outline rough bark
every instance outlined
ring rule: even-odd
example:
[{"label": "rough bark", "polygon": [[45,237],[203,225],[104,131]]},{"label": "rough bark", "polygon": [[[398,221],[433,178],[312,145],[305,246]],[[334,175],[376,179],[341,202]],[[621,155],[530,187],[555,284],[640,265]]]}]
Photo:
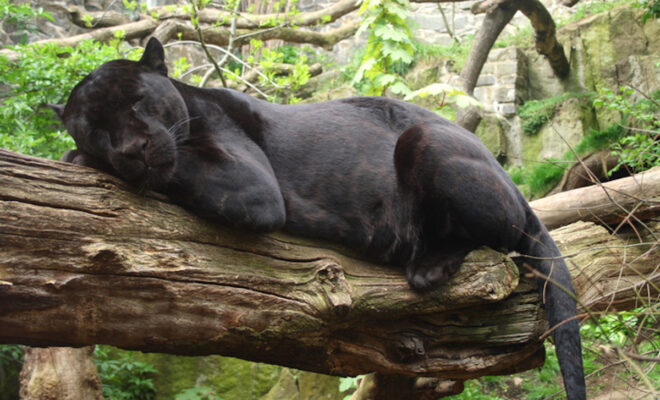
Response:
[{"label": "rough bark", "polygon": [[568,75],[570,68],[569,63],[565,55],[563,47],[558,41],[556,37],[556,28],[553,18],[543,4],[538,0],[527,0],[518,2],[520,11],[525,14],[530,21],[535,31],[535,45],[537,52],[545,56],[554,72],[558,78],[564,78]]},{"label": "rough bark", "polygon": [[[21,156],[2,151],[0,174],[0,282],[0,341],[40,345],[77,346],[102,342],[125,348],[186,354],[223,354],[333,374],[351,375],[376,370],[392,373],[470,377],[515,368],[528,358],[540,363],[538,336],[546,329],[533,287],[528,284],[517,285],[516,266],[491,250],[476,251],[447,286],[423,296],[410,291],[401,271],[360,261],[345,250],[332,251],[311,242],[282,235],[260,235],[228,231],[204,221],[168,203],[131,193],[120,181],[97,172],[71,165]],[[496,302],[515,289],[515,294],[503,303]],[[480,307],[456,311],[479,303]]]},{"label": "rough bark", "polygon": [[[390,374],[442,376],[459,380],[490,374],[503,374],[534,367],[544,360],[539,338],[547,328],[534,286],[525,275],[519,280],[516,268],[505,256],[485,248],[472,253],[450,282],[431,293],[417,294],[409,289],[401,270],[367,263],[346,249],[279,234],[263,235],[228,230],[196,217],[154,194],[138,195],[116,178],[79,166],[23,156],[2,150],[0,154],[0,326],[0,342],[44,346],[78,346],[103,343],[125,348],[181,354],[222,354],[331,374],[352,375],[373,371]],[[651,273],[658,264],[659,252],[646,252],[650,246],[632,245],[627,247],[611,238],[606,229],[593,225],[564,228],[562,236],[555,236],[574,271],[578,292],[591,307],[634,305],[636,292],[656,296],[660,277]],[[631,261],[622,276],[621,261]]]},{"label": "rough bark", "polygon": [[530,204],[535,212],[550,229],[569,224],[580,220],[604,223],[616,226],[622,221],[632,219],[629,215],[632,211],[638,218],[643,219],[660,215],[660,167],[656,167],[640,174],[600,184],[567,191],[533,201]]},{"label": "rough bark", "polygon": [[103,400],[101,389],[101,383],[96,367],[92,359],[93,345],[80,348],[67,348],[53,347],[44,349],[36,348],[26,348],[24,361],[20,376],[21,385],[20,396],[21,400],[78,400],[82,399],[91,400]]},{"label": "rough bark", "polygon": [[535,42],[536,50],[541,54],[547,57],[551,67],[556,75],[560,78],[566,77],[569,71],[569,64],[564,52],[563,48],[556,39],[556,27],[553,18],[543,4],[538,0],[487,0],[472,4],[472,12],[476,14],[483,13],[492,13],[501,7],[511,7],[519,9],[529,20],[535,32]]},{"label": "rough bark", "polygon": [[659,299],[660,275],[660,243],[656,238],[660,233],[660,221],[646,221],[650,231],[640,230],[627,230],[621,234],[613,235],[605,228],[593,223],[580,221],[554,230],[550,232],[565,258],[572,276],[575,290],[581,302],[579,308],[582,313],[587,310],[612,312],[631,309],[644,305],[657,303]]}]

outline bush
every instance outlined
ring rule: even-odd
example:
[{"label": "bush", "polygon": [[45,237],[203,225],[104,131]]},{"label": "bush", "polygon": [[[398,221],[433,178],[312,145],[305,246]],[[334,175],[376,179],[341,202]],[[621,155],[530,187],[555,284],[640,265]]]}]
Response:
[{"label": "bush", "polygon": [[95,347],[94,356],[94,361],[97,366],[102,383],[103,398],[115,400],[148,400],[153,398],[156,394],[156,390],[152,380],[153,375],[158,371],[150,364],[134,360],[129,352],[121,352],[118,357],[114,356],[112,347],[99,345]]},{"label": "bush", "polygon": [[[616,124],[623,131],[620,138],[612,147],[614,155],[618,156],[620,162],[611,172],[617,171],[621,167],[625,165],[634,171],[639,172],[660,165],[660,118],[658,114],[660,110],[660,91],[656,91],[649,96],[623,85],[617,93],[607,89],[603,89],[594,101],[594,106],[619,112],[621,116],[620,122]],[[642,99],[638,101],[634,101],[635,95],[641,95]]]}]

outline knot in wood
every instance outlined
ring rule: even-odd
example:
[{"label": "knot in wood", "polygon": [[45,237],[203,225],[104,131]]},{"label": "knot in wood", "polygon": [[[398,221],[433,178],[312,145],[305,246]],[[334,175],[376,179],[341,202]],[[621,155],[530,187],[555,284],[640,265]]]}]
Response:
[{"label": "knot in wood", "polygon": [[324,283],[330,283],[333,287],[333,292],[335,287],[343,283],[345,283],[344,278],[344,274],[342,268],[338,264],[332,263],[325,263],[320,266],[317,272],[317,277],[319,282]]},{"label": "knot in wood", "polygon": [[82,248],[85,252],[92,265],[90,266],[92,270],[100,272],[105,271],[109,271],[116,272],[127,269],[123,258],[115,248],[109,245],[102,243],[95,243],[86,245]]},{"label": "knot in wood", "polygon": [[324,295],[326,304],[330,307],[327,311],[334,315],[341,316],[345,315],[349,312],[353,302],[352,301],[350,288],[345,279],[342,267],[337,263],[329,261],[325,261],[319,264],[316,275],[318,281],[321,285],[323,295]]},{"label": "knot in wood", "polygon": [[399,362],[409,362],[418,360],[422,358],[426,355],[426,352],[423,340],[415,335],[409,334],[405,334],[396,339],[393,348],[394,352],[392,357]]}]

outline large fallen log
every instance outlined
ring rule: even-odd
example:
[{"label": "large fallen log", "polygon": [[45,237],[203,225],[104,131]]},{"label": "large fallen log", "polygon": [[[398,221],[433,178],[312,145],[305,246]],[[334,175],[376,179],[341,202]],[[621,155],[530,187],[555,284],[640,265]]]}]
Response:
[{"label": "large fallen log", "polygon": [[[370,264],[346,249],[280,234],[262,235],[228,230],[196,217],[152,193],[136,194],[120,180],[83,167],[0,151],[0,342],[42,346],[79,346],[102,343],[125,348],[181,354],[222,354],[336,375],[353,375],[373,371],[390,374],[442,376],[461,380],[486,375],[510,373],[535,367],[544,361],[540,338],[547,328],[534,286],[524,273],[519,282],[517,267],[505,256],[485,248],[472,253],[453,278],[434,292],[421,295],[411,291],[399,269]],[[594,235],[612,258],[592,269],[593,258],[601,259],[590,241],[568,260],[580,270],[575,283],[579,289],[611,279],[621,282],[619,257],[639,255],[628,265],[640,279],[632,284],[656,297],[659,276],[646,276],[658,263],[658,252],[647,252],[649,246],[608,247],[608,233],[596,227]],[[587,229],[579,227],[556,238],[574,247]],[[609,289],[593,298],[604,298]]]}]

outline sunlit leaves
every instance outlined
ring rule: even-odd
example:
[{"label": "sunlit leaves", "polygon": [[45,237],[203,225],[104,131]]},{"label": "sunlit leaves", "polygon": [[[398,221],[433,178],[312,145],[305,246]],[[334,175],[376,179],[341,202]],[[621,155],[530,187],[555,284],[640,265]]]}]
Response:
[{"label": "sunlit leaves", "polygon": [[369,33],[365,55],[352,83],[360,86],[365,93],[371,95],[379,95],[388,88],[397,94],[405,94],[411,91],[395,71],[413,63],[414,46],[412,40],[412,33],[409,27],[407,7],[409,3],[405,0],[365,0],[360,7],[359,14],[363,19],[358,30],[357,35],[365,32]]}]

